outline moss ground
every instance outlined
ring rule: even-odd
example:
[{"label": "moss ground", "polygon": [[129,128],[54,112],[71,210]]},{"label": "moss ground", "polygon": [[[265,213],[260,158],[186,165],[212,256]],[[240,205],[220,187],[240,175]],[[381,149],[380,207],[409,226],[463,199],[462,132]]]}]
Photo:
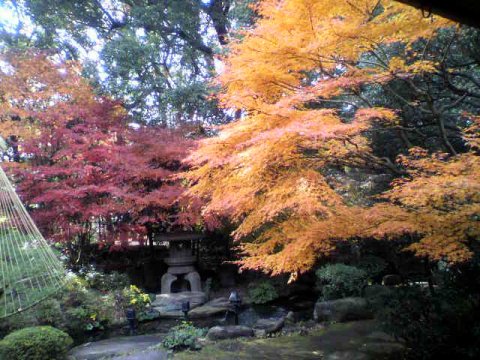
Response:
[{"label": "moss ground", "polygon": [[186,360],[214,359],[218,360],[227,359],[249,360],[260,359],[296,359],[303,360],[329,358],[384,359],[400,359],[402,346],[383,336],[377,331],[378,325],[373,321],[360,321],[350,323],[334,324],[324,328],[315,330],[304,336],[300,335],[282,336],[274,338],[243,340],[228,340],[205,346],[202,350],[197,352],[189,351],[175,354],[175,359]]}]

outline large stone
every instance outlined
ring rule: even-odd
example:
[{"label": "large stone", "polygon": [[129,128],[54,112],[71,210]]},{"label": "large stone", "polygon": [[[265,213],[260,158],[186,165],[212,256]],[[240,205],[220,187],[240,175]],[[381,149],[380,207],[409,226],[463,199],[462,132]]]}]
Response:
[{"label": "large stone", "polygon": [[386,333],[382,331],[376,330],[378,331],[374,331],[366,337],[369,339],[378,342],[383,342],[388,343],[386,342],[393,343],[398,343],[398,339],[397,341],[393,336]]},{"label": "large stone", "polygon": [[294,312],[293,311],[289,311],[286,316],[285,318],[285,322],[288,323],[292,324],[296,322],[296,316]]},{"label": "large stone", "polygon": [[326,360],[368,360],[370,359],[368,355],[358,351],[354,351],[350,350],[351,351],[336,351],[328,354],[323,358]]},{"label": "large stone", "polygon": [[351,298],[346,298],[328,301],[319,301],[315,304],[314,315],[315,320],[319,322],[328,321],[343,322],[356,320],[369,319],[373,317],[373,315],[369,308],[367,301],[365,299],[357,297],[349,297]]},{"label": "large stone", "polygon": [[370,355],[371,358],[377,359],[403,359],[406,349],[404,345],[400,343],[396,342],[374,342],[370,343],[363,344],[362,351]]},{"label": "large stone", "polygon": [[189,312],[189,316],[192,318],[200,318],[209,317],[221,314],[225,314],[227,310],[231,309],[231,305],[227,297],[220,297],[222,298],[217,298],[210,301],[201,306],[197,307]]},{"label": "large stone", "polygon": [[210,328],[207,334],[207,338],[211,340],[217,340],[230,339],[242,337],[252,337],[254,334],[252,328],[240,325],[232,325],[230,326],[217,326]]},{"label": "large stone", "polygon": [[151,306],[160,313],[160,317],[180,317],[184,315],[181,311],[182,307],[182,303],[186,301],[190,302],[190,309],[194,309],[199,306],[205,303],[207,299],[205,293],[201,292],[178,292],[180,293],[160,294],[156,294],[156,299],[152,302]]},{"label": "large stone", "polygon": [[269,334],[274,333],[280,331],[283,327],[285,323],[284,317],[279,319],[260,319],[256,322],[254,326],[253,325],[254,330],[262,330],[266,333],[264,334]]}]

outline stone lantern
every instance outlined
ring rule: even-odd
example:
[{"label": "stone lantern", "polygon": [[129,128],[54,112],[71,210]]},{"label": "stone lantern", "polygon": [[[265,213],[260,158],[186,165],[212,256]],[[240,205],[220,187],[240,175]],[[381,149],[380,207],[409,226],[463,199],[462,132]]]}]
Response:
[{"label": "stone lantern", "polygon": [[194,265],[198,258],[199,240],[203,239],[203,235],[190,233],[175,233],[173,234],[163,234],[157,238],[158,241],[167,242],[169,245],[169,255],[164,260],[168,267],[167,272],[161,277],[161,293],[156,295],[156,299],[152,303],[152,307],[159,312],[161,317],[185,317],[185,303],[189,304],[188,309],[192,310],[208,301],[206,295],[202,290],[200,276]]},{"label": "stone lantern", "polygon": [[166,294],[189,291],[194,292],[201,292],[201,280],[199,275],[194,266],[196,259],[192,245],[192,241],[180,239],[178,240],[170,240],[169,256],[164,261],[169,266],[167,272],[161,277],[161,293]]}]

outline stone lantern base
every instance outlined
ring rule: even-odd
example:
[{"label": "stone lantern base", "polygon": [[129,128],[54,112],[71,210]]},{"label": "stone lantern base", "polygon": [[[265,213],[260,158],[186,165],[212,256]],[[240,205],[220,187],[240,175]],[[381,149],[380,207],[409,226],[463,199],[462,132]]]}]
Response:
[{"label": "stone lantern base", "polygon": [[177,274],[174,274],[169,271],[162,276],[161,281],[161,294],[168,294],[172,293],[172,284],[183,276],[183,280],[187,281],[189,283],[191,292],[202,292],[200,275],[194,270],[186,273],[181,272]]}]

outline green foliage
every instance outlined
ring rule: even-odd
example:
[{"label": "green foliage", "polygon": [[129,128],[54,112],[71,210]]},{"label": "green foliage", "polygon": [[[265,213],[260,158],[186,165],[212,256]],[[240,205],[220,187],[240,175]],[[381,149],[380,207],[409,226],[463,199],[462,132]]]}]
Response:
[{"label": "green foliage", "polygon": [[65,284],[65,289],[70,292],[80,291],[84,291],[87,289],[88,283],[85,279],[79,276],[71,274],[68,275]]},{"label": "green foliage", "polygon": [[318,279],[317,286],[321,289],[323,298],[327,300],[335,299],[352,296],[360,296],[362,288],[366,285],[367,278],[368,276],[366,271],[356,267],[343,264],[329,264],[322,267],[315,272]]},{"label": "green foliage", "polygon": [[104,330],[111,324],[120,320],[123,315],[122,306],[122,295],[118,292],[105,293],[92,289],[87,286],[88,282],[81,277],[73,276],[67,283],[67,291],[63,293],[61,300],[64,308],[66,321],[65,328],[69,334],[76,338],[82,338],[87,334],[100,330]]},{"label": "green foliage", "polygon": [[369,280],[375,279],[383,273],[387,267],[387,262],[381,258],[373,255],[368,255],[361,258],[356,265],[360,269],[365,271]]},{"label": "green foliage", "polygon": [[67,310],[67,315],[70,320],[69,327],[72,332],[75,332],[75,330],[92,331],[97,330],[103,330],[106,320],[100,319],[97,312],[92,309],[87,307],[81,306],[82,307],[72,308]]},{"label": "green foliage", "polygon": [[67,351],[73,343],[72,338],[64,332],[55,328],[48,326],[40,326],[26,328],[16,331],[6,336],[0,343],[0,358],[12,360],[54,360],[66,358]]},{"label": "green foliage", "polygon": [[139,321],[146,321],[155,319],[159,317],[159,313],[150,307],[150,303],[155,300],[155,295],[145,293],[135,285],[131,285],[123,289],[120,295],[122,300],[122,306],[125,308],[129,307],[133,307],[136,311],[136,316]]},{"label": "green foliage", "polygon": [[252,303],[257,304],[264,304],[274,300],[279,297],[277,290],[271,282],[265,280],[250,284],[248,290],[248,296]]},{"label": "green foliage", "polygon": [[148,293],[143,293],[139,288],[134,285],[130,285],[129,287],[125,288],[122,292],[126,306],[133,306],[138,313],[145,311],[151,302],[151,298]]},{"label": "green foliage", "polygon": [[402,287],[393,289],[392,293],[384,298],[383,309],[377,314],[385,330],[395,336],[405,341],[407,348],[411,349],[408,355],[409,359],[478,359],[480,355],[480,345],[478,341],[480,336],[479,309],[479,298],[474,296],[460,293],[459,289],[451,288],[444,288],[431,295],[426,288],[414,287]]},{"label": "green foliage", "polygon": [[[0,243],[7,244],[0,255],[0,265],[2,280],[0,287],[0,316],[2,317],[16,312],[18,308],[25,308],[43,299],[59,290],[62,285],[63,277],[63,270],[60,263],[54,263],[50,258],[50,251],[54,250],[45,244],[33,245],[39,242],[35,235],[29,234],[13,229],[9,229],[2,232],[0,239]],[[19,239],[17,244],[13,239]],[[1,221],[7,221],[4,217]],[[30,260],[35,258],[35,262]]]},{"label": "green foliage", "polygon": [[[86,60],[85,75],[98,85],[100,91],[109,93],[118,99],[122,98],[133,117],[144,122],[178,125],[179,120],[201,119],[207,122],[221,121],[222,113],[210,96],[210,82],[214,67],[214,55],[227,40],[229,30],[250,23],[254,13],[247,5],[253,1],[212,1],[208,3],[197,0],[146,2],[136,2],[122,0],[115,2],[116,12],[109,6],[101,7],[96,0],[85,0],[79,3],[61,0],[37,0],[25,2],[25,7],[18,7],[18,12],[23,10],[31,17],[29,22],[34,24],[35,36],[31,36],[30,45],[45,48],[55,48],[70,58],[79,58],[78,43],[87,51],[99,52],[100,61]],[[20,36],[4,31],[0,36],[9,39],[3,43],[10,45],[28,40],[19,38],[14,42],[12,38]],[[121,21],[117,12],[121,9],[129,9],[122,12]],[[58,36],[59,31],[66,32],[67,36]],[[92,41],[92,35],[100,40]],[[102,72],[98,71],[101,62]]]},{"label": "green foliage", "polygon": [[213,293],[221,289],[222,287],[220,282],[218,278],[214,277],[215,278],[210,277],[206,279],[203,289],[208,299],[210,299],[212,294]]},{"label": "green foliage", "polygon": [[117,272],[113,272],[108,274],[96,271],[88,271],[82,276],[86,281],[88,287],[102,291],[108,292],[106,291],[118,290],[122,289],[130,285],[130,281],[127,274]]},{"label": "green foliage", "polygon": [[181,324],[171,328],[169,332],[165,337],[161,344],[165,348],[171,350],[177,350],[189,348],[195,351],[195,340],[206,335],[208,329],[200,328],[196,328],[192,323],[183,321]]},{"label": "green foliage", "polygon": [[135,287],[128,287],[121,290],[115,290],[127,280],[124,275],[116,273],[104,275],[100,273],[90,271],[86,274],[96,274],[92,276],[83,274],[80,276],[69,274],[65,282],[65,288],[54,297],[46,299],[35,306],[25,311],[7,318],[0,322],[0,337],[14,331],[22,328],[43,325],[49,325],[65,331],[77,341],[85,341],[95,336],[100,331],[105,331],[111,326],[123,324],[125,320],[124,308],[132,302],[136,302],[137,316],[139,321],[150,320],[157,318],[159,313],[149,310],[148,305],[153,299]]},{"label": "green foliage", "polygon": [[32,308],[23,312],[17,313],[13,315],[3,319],[0,322],[0,338],[1,338],[14,331],[24,328],[39,325],[36,317],[34,313]]},{"label": "green foliage", "polygon": [[36,306],[35,311],[36,317],[39,324],[44,325],[49,325],[59,327],[60,323],[63,323],[64,318],[64,314],[61,308],[60,302],[56,299],[48,299],[41,302]]}]

